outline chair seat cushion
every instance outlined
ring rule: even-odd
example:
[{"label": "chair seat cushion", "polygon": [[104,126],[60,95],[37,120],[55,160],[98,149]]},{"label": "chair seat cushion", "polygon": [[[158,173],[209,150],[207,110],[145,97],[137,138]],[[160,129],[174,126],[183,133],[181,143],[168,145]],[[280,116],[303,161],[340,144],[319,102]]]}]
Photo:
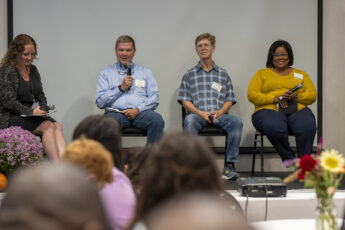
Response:
[{"label": "chair seat cushion", "polygon": [[121,131],[122,135],[125,136],[146,136],[147,134],[148,133],[144,130],[138,129],[133,127],[129,127],[127,128],[123,128]]},{"label": "chair seat cushion", "polygon": [[199,135],[209,135],[222,136],[227,135],[226,131],[221,128],[218,126],[211,124],[208,125],[199,131]]}]

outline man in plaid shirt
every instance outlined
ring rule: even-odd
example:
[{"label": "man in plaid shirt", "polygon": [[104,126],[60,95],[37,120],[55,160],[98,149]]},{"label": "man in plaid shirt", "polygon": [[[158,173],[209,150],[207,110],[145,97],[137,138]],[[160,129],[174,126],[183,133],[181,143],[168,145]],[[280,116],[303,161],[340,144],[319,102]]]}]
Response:
[{"label": "man in plaid shirt", "polygon": [[212,59],[212,55],[215,49],[215,36],[205,33],[198,36],[195,40],[196,51],[200,59],[198,64],[187,72],[183,77],[179,91],[178,102],[182,104],[188,113],[185,118],[184,123],[184,128],[196,135],[204,127],[209,123],[213,123],[224,129],[227,133],[226,163],[223,172],[223,178],[233,180],[237,179],[239,175],[235,170],[235,162],[237,162],[243,124],[239,117],[227,114],[231,107],[236,103],[236,99],[230,77],[226,70],[217,66]]}]

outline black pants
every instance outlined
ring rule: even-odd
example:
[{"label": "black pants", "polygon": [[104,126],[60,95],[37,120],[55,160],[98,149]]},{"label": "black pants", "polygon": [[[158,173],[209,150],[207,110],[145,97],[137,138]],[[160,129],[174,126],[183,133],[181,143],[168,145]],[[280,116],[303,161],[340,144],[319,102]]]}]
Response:
[{"label": "black pants", "polygon": [[305,154],[310,154],[312,150],[314,140],[316,132],[316,127],[315,116],[309,108],[305,108],[288,116],[287,116],[282,113],[272,110],[264,109],[258,111],[252,115],[252,121],[255,128],[265,134],[276,149],[280,155],[283,161],[295,158],[295,154],[290,147],[288,140],[288,134],[290,129],[295,136],[296,140],[297,153],[299,157]]}]

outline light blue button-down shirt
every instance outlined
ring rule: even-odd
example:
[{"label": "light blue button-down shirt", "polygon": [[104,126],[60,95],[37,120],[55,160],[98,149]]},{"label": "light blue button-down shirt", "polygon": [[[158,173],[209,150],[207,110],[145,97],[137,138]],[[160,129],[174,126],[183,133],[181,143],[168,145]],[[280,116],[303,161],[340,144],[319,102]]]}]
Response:
[{"label": "light blue button-down shirt", "polygon": [[132,75],[133,79],[132,86],[129,91],[121,92],[118,87],[122,82],[123,78],[127,75],[127,69],[117,61],[115,64],[109,66],[101,71],[96,90],[96,104],[100,109],[111,108],[122,110],[133,108],[138,108],[140,112],[147,110],[152,110],[156,109],[159,103],[159,96],[157,84],[151,71],[146,67],[132,63]]}]

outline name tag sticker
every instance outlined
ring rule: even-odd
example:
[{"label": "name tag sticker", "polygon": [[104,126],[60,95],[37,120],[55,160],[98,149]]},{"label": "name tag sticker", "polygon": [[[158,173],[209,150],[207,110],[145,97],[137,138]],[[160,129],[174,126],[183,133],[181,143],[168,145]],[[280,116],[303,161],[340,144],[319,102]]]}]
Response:
[{"label": "name tag sticker", "polygon": [[294,77],[299,79],[303,80],[303,75],[298,73],[294,73]]},{"label": "name tag sticker", "polygon": [[145,80],[135,80],[135,86],[138,87],[145,87],[146,83]]},{"label": "name tag sticker", "polygon": [[211,86],[211,88],[212,88],[218,91],[219,93],[221,90],[222,86],[219,84],[215,82],[213,82]]}]

